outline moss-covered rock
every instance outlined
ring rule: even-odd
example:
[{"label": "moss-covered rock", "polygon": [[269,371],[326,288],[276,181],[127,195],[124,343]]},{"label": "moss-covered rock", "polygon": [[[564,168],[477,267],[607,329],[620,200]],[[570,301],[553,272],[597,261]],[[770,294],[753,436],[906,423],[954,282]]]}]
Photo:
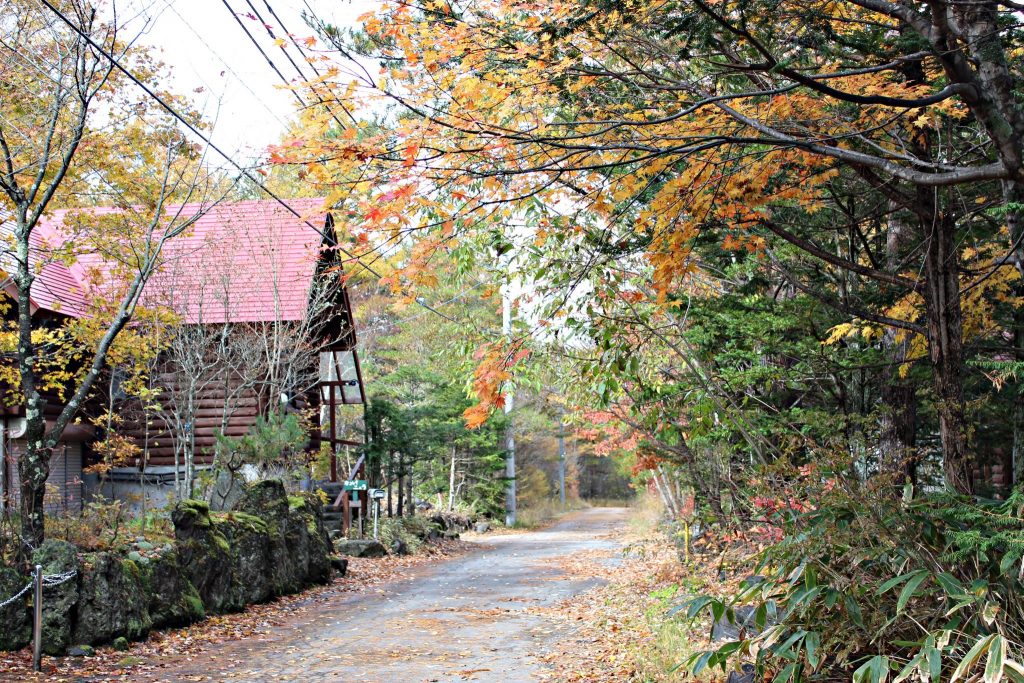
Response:
[{"label": "moss-covered rock", "polygon": [[109,552],[99,552],[83,555],[80,572],[80,583],[76,617],[74,621],[73,639],[76,643],[99,644],[121,637],[133,640],[143,638],[152,626],[149,610],[149,602],[143,570],[137,562]]},{"label": "moss-covered rock", "polygon": [[312,494],[288,496],[281,480],[265,480],[249,485],[243,493],[235,509],[261,519],[267,527],[269,542],[271,592],[275,595],[294,593],[311,584],[328,582],[330,575],[331,544],[324,524],[321,500]]},{"label": "moss-covered rock", "polygon": [[179,524],[203,528],[212,526],[212,521],[209,504],[204,501],[198,500],[188,499],[183,500],[176,504],[172,512],[172,521],[174,521],[176,531]]},{"label": "moss-covered rock", "polygon": [[368,558],[377,558],[387,556],[387,551],[383,544],[378,541],[370,539],[357,539],[339,541],[337,549],[338,553],[351,557]]},{"label": "moss-covered rock", "polygon": [[287,556],[292,564],[292,575],[294,583],[290,588],[289,592],[297,592],[308,584],[307,578],[310,559],[311,540],[305,512],[301,510],[290,510],[285,535],[286,549]]},{"label": "moss-covered rock", "polygon": [[232,552],[227,540],[214,524],[207,505],[200,501],[180,501],[174,508],[171,515],[175,530],[175,548],[180,566],[185,576],[197,590],[207,613],[220,613],[230,610],[232,602]]},{"label": "moss-covered rock", "polygon": [[243,609],[246,604],[265,602],[273,596],[273,589],[271,581],[273,562],[270,537],[267,525],[258,517],[242,512],[231,512],[215,517],[215,529],[227,539],[231,548],[232,562],[230,569],[232,576],[231,594],[225,604],[226,609]]},{"label": "moss-covered rock", "polygon": [[250,484],[245,489],[238,503],[235,507],[235,511],[247,513],[259,518],[266,524],[271,535],[283,533],[286,528],[289,510],[289,501],[283,482],[278,479],[269,479]]},{"label": "moss-covered rock", "polygon": [[[18,650],[31,642],[31,618],[28,603],[30,592],[12,603],[0,609],[0,650]],[[4,600],[21,591],[30,581],[30,577],[23,575],[10,567],[0,567],[0,599]]]},{"label": "moss-covered rock", "polygon": [[262,520],[267,527],[270,559],[270,583],[272,596],[295,593],[304,586],[304,569],[306,561],[302,556],[296,556],[296,550],[300,552],[305,543],[304,539],[291,539],[294,528],[287,495],[283,484],[280,480],[273,479],[256,482],[247,486],[236,507],[236,511],[246,513]]},{"label": "moss-covered rock", "polygon": [[307,545],[304,570],[304,581],[305,585],[316,584],[324,584],[330,581],[331,566],[330,559],[333,550],[329,535],[324,522],[322,501],[316,495],[308,493],[301,496],[301,503],[290,506],[290,514],[294,517],[299,517],[306,528]]},{"label": "moss-covered rock", "polygon": [[203,619],[205,615],[205,609],[200,595],[180,565],[177,552],[172,549],[152,558],[147,576],[147,591],[149,598],[149,611],[154,628],[163,627],[183,626]]},{"label": "moss-covered rock", "polygon": [[[63,655],[71,644],[72,622],[78,598],[78,576],[57,586],[47,587],[44,596],[44,604],[42,626],[42,645],[44,652],[50,655]],[[68,542],[50,539],[44,542],[33,554],[32,562],[41,566],[45,575],[56,575],[79,570],[79,565],[76,547]]]}]

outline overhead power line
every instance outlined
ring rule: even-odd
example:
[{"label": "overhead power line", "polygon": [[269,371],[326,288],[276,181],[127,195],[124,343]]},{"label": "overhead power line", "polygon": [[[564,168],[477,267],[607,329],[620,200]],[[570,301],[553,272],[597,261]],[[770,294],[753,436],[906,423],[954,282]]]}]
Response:
[{"label": "overhead power line", "polygon": [[[243,30],[249,39],[282,81],[289,89],[295,86],[283,73],[240,19],[239,13],[235,12],[227,0],[222,0],[222,2]],[[275,43],[278,39],[271,26],[263,17],[250,0],[245,0],[251,11],[248,16],[262,24],[271,38]],[[293,59],[283,44],[277,45],[298,75],[300,80],[304,82],[308,80],[307,76]],[[302,108],[309,106],[293,88],[291,91]],[[316,98],[321,105],[328,105],[314,88],[310,88]],[[355,118],[347,108],[342,104],[342,109],[353,123],[357,123]],[[331,116],[340,127],[344,129],[344,125],[332,111]],[[277,15],[267,2],[267,7],[276,19]],[[283,30],[287,33],[287,29],[280,24]],[[314,73],[320,74],[313,66]]]},{"label": "overhead power line", "polygon": [[[222,0],[223,4],[257,49],[271,68],[286,84],[290,86],[290,82],[284,75],[248,29],[237,14],[226,0]],[[299,103],[300,107],[307,106],[297,92],[291,89],[291,93]]]},{"label": "overhead power line", "polygon": [[[268,11],[282,31],[292,39],[292,44],[310,67],[314,74],[318,77],[322,75],[299,44],[294,39],[294,35],[289,30],[268,0],[263,0]],[[291,87],[291,83],[274,64],[272,59],[266,54],[253,35],[243,25],[243,29],[250,40],[271,65],[274,71],[286,86]],[[252,12],[251,17],[263,24],[270,38],[276,41],[277,37],[271,26],[264,18],[253,4],[253,0],[244,0]],[[301,79],[306,82],[307,76],[287,51],[284,45],[279,45],[280,49]],[[414,298],[417,304],[425,308],[427,312],[433,312],[450,321],[453,319],[424,304],[420,297]],[[437,304],[442,306],[464,296],[483,283],[478,282],[471,287],[465,290],[453,299]],[[328,106],[315,87],[311,91],[321,105]],[[238,13],[234,12],[227,0],[222,1],[241,26]],[[354,116],[344,104],[339,102],[342,109],[351,120],[356,123]],[[331,116],[342,129],[344,125],[332,111]],[[307,106],[300,96],[296,94],[296,98],[300,101],[301,106]],[[413,316],[414,319],[420,316]]]},{"label": "overhead power line", "polygon": [[[318,78],[322,76],[321,73],[299,44],[293,40],[292,44]],[[268,0],[264,0],[264,4],[267,8],[271,15],[285,33],[291,37],[295,36],[289,31]],[[281,49],[302,79],[306,81],[306,77],[304,73],[290,56],[285,47],[282,44]],[[352,122],[356,122],[354,117],[344,103],[339,101],[338,104]],[[321,105],[327,106],[327,104],[321,97],[315,88],[311,88],[311,90]],[[332,116],[339,125],[343,125],[332,112]],[[252,7],[251,0],[246,0],[248,4]],[[258,18],[260,14],[253,8]],[[268,31],[273,35],[268,26]]]},{"label": "overhead power line", "polygon": [[[86,33],[48,0],[39,1],[95,50],[173,117],[267,195],[329,242],[334,247],[377,278],[383,277],[379,272],[361,261],[355,254],[338,244],[334,237],[317,227],[270,189],[247,168],[243,166],[218,146],[168,103],[137,77],[113,55]],[[458,321],[438,311],[424,302],[417,300],[418,305],[451,322]]]},{"label": "overhead power line", "polygon": [[[182,14],[177,11],[173,4],[174,0],[165,0],[165,5],[178,19],[226,69],[234,78],[272,117],[276,119],[283,128],[287,127],[287,123],[275,112],[269,107],[264,99],[256,94],[252,89],[232,67],[203,37],[186,19]],[[210,84],[203,79],[207,86],[214,89]]]}]

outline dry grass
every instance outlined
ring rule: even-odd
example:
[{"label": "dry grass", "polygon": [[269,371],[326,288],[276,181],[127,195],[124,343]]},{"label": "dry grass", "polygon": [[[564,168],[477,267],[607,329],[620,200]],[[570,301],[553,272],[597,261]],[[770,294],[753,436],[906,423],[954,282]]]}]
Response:
[{"label": "dry grass", "polygon": [[612,564],[600,561],[603,551],[566,558],[559,564],[567,572],[604,579],[607,583],[561,604],[557,610],[576,630],[546,660],[552,668],[547,680],[565,683],[670,683],[722,680],[721,672],[693,677],[680,665],[694,652],[704,648],[705,634],[678,620],[667,618],[667,611],[703,583],[704,579],[696,577],[680,561],[675,546],[658,527],[661,520],[661,507],[659,501],[641,497],[632,504],[622,561]]},{"label": "dry grass", "polygon": [[557,519],[566,513],[590,507],[588,504],[578,499],[568,499],[564,508],[558,500],[549,500],[520,508],[517,512],[517,520],[514,528],[525,529],[534,529],[542,527]]}]

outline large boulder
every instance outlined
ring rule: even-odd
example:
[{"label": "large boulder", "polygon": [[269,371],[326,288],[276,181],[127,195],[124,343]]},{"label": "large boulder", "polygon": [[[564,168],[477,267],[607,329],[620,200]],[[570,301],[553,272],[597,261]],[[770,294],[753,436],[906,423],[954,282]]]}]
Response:
[{"label": "large boulder", "polygon": [[215,527],[207,504],[201,501],[187,500],[178,503],[173,509],[171,515],[175,530],[175,547],[180,565],[186,577],[196,588],[207,613],[221,613],[229,610],[232,602],[232,555],[231,548],[223,534]]},{"label": "large boulder", "polygon": [[[20,649],[31,642],[31,621],[28,600],[31,590],[0,610],[0,651],[8,651]],[[21,574],[12,568],[6,567],[0,567],[0,600],[6,600],[21,591],[31,581],[30,577]]]},{"label": "large boulder", "polygon": [[307,577],[310,554],[310,531],[307,525],[306,517],[303,513],[301,499],[289,500],[290,507],[292,503],[299,505],[298,509],[290,509],[286,525],[285,539],[287,558],[292,564],[291,573],[295,583],[288,592],[297,592],[307,585]]},{"label": "large boulder", "polygon": [[262,520],[267,528],[271,561],[270,573],[269,577],[273,595],[280,595],[294,593],[301,589],[304,583],[304,573],[300,565],[304,561],[301,555],[296,556],[296,550],[301,551],[304,539],[288,539],[293,529],[289,508],[289,502],[283,483],[279,480],[272,479],[256,482],[247,486],[235,507],[235,511],[249,514]]},{"label": "large boulder", "polygon": [[215,516],[215,527],[227,540],[231,548],[232,558],[231,572],[232,576],[232,586],[231,595],[225,607],[232,609],[243,609],[246,604],[265,602],[272,597],[272,586],[271,582],[272,564],[270,537],[267,526],[260,518],[243,512],[234,511]]},{"label": "large boulder", "polygon": [[332,550],[330,539],[324,522],[322,504],[319,498],[311,493],[298,496],[289,497],[290,532],[288,536],[289,544],[294,550],[298,563],[298,572],[304,585],[323,584],[329,582],[331,573],[330,557]]},{"label": "large boulder", "polygon": [[468,531],[472,526],[472,520],[467,516],[456,512],[446,511],[439,511],[431,515],[428,519],[438,527],[440,531]]},{"label": "large boulder", "polygon": [[198,591],[186,575],[175,550],[171,549],[163,552],[151,559],[147,576],[147,591],[149,598],[149,612],[154,627],[164,627],[183,626],[205,618],[205,609]]},{"label": "large boulder", "polygon": [[[78,598],[78,576],[58,585],[44,588],[42,630],[42,647],[45,653],[51,655],[63,655],[71,644],[72,621]],[[51,539],[46,541],[33,552],[32,564],[41,565],[44,575],[62,575],[79,570],[79,565],[76,546],[64,541]]]},{"label": "large boulder", "polygon": [[143,569],[135,561],[107,552],[99,552],[84,555],[80,571],[80,584],[76,617],[73,630],[73,642],[89,644],[105,643],[119,637],[135,640],[142,638],[150,631],[152,623],[148,609],[149,601]]},{"label": "large boulder", "polygon": [[339,542],[337,548],[338,553],[352,557],[369,558],[375,558],[384,557],[387,553],[386,549],[379,541],[367,539],[365,540],[347,540]]},{"label": "large boulder", "polygon": [[219,512],[234,510],[244,491],[245,484],[243,479],[231,472],[221,471],[217,476],[209,495],[211,510]]},{"label": "large boulder", "polygon": [[233,510],[249,513],[262,519],[268,526],[271,533],[281,532],[285,528],[285,524],[288,518],[289,502],[283,482],[278,479],[269,479],[252,483],[246,487]]},{"label": "large boulder", "polygon": [[265,524],[269,538],[270,579],[273,596],[294,593],[313,583],[326,583],[330,577],[331,544],[324,522],[322,504],[316,496],[308,493],[289,497],[282,482],[274,479],[256,482],[246,488],[234,510],[259,518]]}]

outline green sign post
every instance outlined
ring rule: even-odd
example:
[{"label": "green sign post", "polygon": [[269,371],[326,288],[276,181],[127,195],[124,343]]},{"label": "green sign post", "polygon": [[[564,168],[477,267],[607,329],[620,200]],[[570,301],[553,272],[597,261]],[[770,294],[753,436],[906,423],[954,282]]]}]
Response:
[{"label": "green sign post", "polygon": [[343,487],[345,491],[366,491],[368,488],[367,480],[363,480],[344,480]]}]

